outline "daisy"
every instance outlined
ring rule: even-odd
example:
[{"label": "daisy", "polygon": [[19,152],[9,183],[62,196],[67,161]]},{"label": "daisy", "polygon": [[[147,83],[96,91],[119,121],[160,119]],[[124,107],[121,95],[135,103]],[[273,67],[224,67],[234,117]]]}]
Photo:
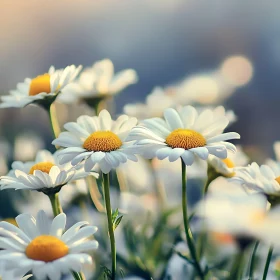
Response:
[{"label": "daisy", "polygon": [[0,104],[0,108],[6,108],[15,107],[20,108],[32,103],[36,103],[42,105],[45,103],[51,104],[54,101],[59,93],[63,90],[65,86],[73,81],[81,70],[81,66],[77,67],[73,65],[67,67],[64,69],[60,69],[56,70],[52,65],[48,72],[42,75],[40,75],[32,79],[26,78],[23,83],[19,83],[16,90],[11,90],[9,95],[1,97],[2,103]]},{"label": "daisy", "polygon": [[88,239],[97,231],[97,227],[93,226],[88,226],[88,222],[80,222],[74,225],[64,233],[66,221],[66,215],[62,213],[57,216],[51,221],[46,215],[44,211],[39,211],[36,218],[28,214],[22,214],[17,216],[16,220],[19,227],[13,225],[6,222],[0,222],[0,246],[2,250],[0,254],[0,259],[9,263],[7,268],[13,271],[15,276],[22,275],[31,270],[33,275],[38,279],[60,280],[63,274],[67,274],[73,271],[78,273],[84,264],[90,264],[92,260],[91,256],[85,252],[98,248],[98,241]]},{"label": "daisy", "polygon": [[210,153],[224,160],[227,156],[227,150],[236,151],[235,145],[224,141],[232,139],[239,139],[240,135],[234,132],[222,133],[229,122],[225,116],[217,119],[211,110],[205,110],[199,114],[195,108],[191,106],[187,106],[177,110],[169,108],[164,111],[164,120],[160,118],[154,118],[145,120],[139,125],[132,130],[128,139],[131,140],[136,140],[137,151],[147,158],[151,158],[156,157],[161,160],[168,157],[171,162],[176,161],[180,156],[186,165],[192,165],[196,156],[206,161]]},{"label": "daisy", "polygon": [[85,69],[80,75],[77,81],[69,85],[61,95],[59,96],[59,100],[65,103],[71,103],[75,102],[80,98],[97,98],[110,96],[115,95],[126,88],[128,86],[137,82],[138,79],[137,74],[134,69],[126,69],[114,74],[114,66],[111,60],[107,59],[104,59],[93,64],[93,66]]},{"label": "daisy", "polygon": [[[78,170],[74,168],[70,165],[59,165],[57,157],[57,153],[53,154],[46,150],[42,150],[37,153],[35,161],[29,162],[24,163],[19,161],[15,161],[12,165],[12,170],[5,176],[0,176],[0,186],[1,190],[6,189],[23,189],[36,190],[42,192],[46,194],[58,192],[65,185],[71,182],[90,175],[82,170]],[[92,176],[98,177],[98,173],[91,173]]]},{"label": "daisy", "polygon": [[228,157],[225,159],[220,159],[214,156],[210,155],[208,161],[209,165],[213,168],[214,168],[215,172],[225,177],[230,177],[234,176],[234,167],[241,166],[243,166],[247,164],[249,159],[248,158],[240,146],[236,146],[238,152],[234,153],[228,152]]},{"label": "daisy", "polygon": [[258,164],[254,162],[246,167],[235,168],[235,176],[231,180],[239,183],[243,186],[251,190],[263,193],[269,196],[273,196],[277,197],[280,196],[280,165],[274,167],[276,168],[272,168],[267,165],[263,165],[259,166]]},{"label": "daisy", "polygon": [[53,141],[52,144],[67,148],[59,151],[60,164],[61,164],[71,161],[71,165],[75,166],[84,160],[84,168],[86,172],[90,172],[97,163],[101,170],[105,174],[109,173],[111,169],[116,168],[121,164],[126,162],[128,160],[137,161],[132,143],[127,142],[126,139],[131,130],[137,123],[137,118],[130,118],[125,115],[120,116],[116,121],[112,120],[108,110],[102,110],[98,117],[82,116],[78,117],[77,122],[71,122],[64,125],[64,127],[67,131],[60,134],[58,138]]},{"label": "daisy", "polygon": [[163,89],[159,87],[157,87],[153,89],[153,90],[146,98],[146,102],[142,103],[128,104],[124,106],[124,113],[130,116],[133,116],[141,120],[148,118],[155,117],[162,117],[164,109],[175,106],[174,105],[174,98],[172,90],[168,91]]}]

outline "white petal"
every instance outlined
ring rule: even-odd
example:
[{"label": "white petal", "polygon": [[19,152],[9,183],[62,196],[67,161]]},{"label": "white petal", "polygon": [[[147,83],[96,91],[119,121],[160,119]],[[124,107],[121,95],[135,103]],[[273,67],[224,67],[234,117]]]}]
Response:
[{"label": "white petal", "polygon": [[194,160],[194,154],[191,152],[187,150],[181,155],[181,156],[186,165],[190,166],[191,165],[193,164]]},{"label": "white petal", "polygon": [[164,110],[164,117],[168,125],[171,130],[175,130],[179,128],[183,128],[183,124],[181,119],[177,111],[172,108],[167,108],[169,109]]}]

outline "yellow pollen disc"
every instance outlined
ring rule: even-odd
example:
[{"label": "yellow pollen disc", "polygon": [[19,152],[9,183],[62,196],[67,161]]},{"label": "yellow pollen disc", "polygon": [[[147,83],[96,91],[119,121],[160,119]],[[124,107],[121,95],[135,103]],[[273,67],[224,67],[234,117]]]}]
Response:
[{"label": "yellow pollen disc", "polygon": [[167,136],[166,141],[167,145],[173,148],[182,148],[186,150],[193,148],[202,147],[206,145],[206,139],[199,133],[193,130],[185,129],[176,129]]},{"label": "yellow pollen disc", "polygon": [[280,176],[274,179],[276,180],[279,185],[280,183]]},{"label": "yellow pollen disc", "polygon": [[45,173],[49,174],[49,173],[51,169],[54,165],[53,163],[49,162],[42,162],[38,163],[31,167],[30,172],[29,170],[29,174],[33,174],[35,170],[39,170]]},{"label": "yellow pollen disc", "polygon": [[69,249],[66,244],[56,237],[47,235],[41,235],[32,240],[26,248],[26,252],[25,250],[26,255],[29,259],[38,260],[46,262],[50,262],[63,257],[68,254],[69,250]]},{"label": "yellow pollen disc", "polygon": [[122,142],[118,136],[112,132],[110,131],[98,131],[93,133],[84,141],[83,148],[89,151],[93,151],[98,152],[96,151],[108,152],[113,151],[118,149],[122,146]]},{"label": "yellow pollen disc", "polygon": [[18,227],[18,226],[15,219],[13,218],[7,218],[2,221],[4,221],[14,225]]},{"label": "yellow pollen disc", "polygon": [[234,165],[233,161],[228,158],[222,160],[226,165],[228,168],[234,168],[235,165]]},{"label": "yellow pollen disc", "polygon": [[51,91],[50,79],[50,75],[46,73],[47,74],[40,75],[33,79],[32,79],[29,90],[29,96],[34,96],[42,92],[50,93]]}]

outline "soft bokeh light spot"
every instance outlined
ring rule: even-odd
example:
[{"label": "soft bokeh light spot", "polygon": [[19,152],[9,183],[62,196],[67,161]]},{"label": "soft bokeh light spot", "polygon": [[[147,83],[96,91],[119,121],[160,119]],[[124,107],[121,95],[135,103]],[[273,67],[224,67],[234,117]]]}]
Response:
[{"label": "soft bokeh light spot", "polygon": [[230,83],[235,86],[243,86],[250,82],[253,76],[253,66],[250,60],[247,58],[243,56],[231,56],[224,60],[224,61],[221,66],[220,70],[225,79]]}]

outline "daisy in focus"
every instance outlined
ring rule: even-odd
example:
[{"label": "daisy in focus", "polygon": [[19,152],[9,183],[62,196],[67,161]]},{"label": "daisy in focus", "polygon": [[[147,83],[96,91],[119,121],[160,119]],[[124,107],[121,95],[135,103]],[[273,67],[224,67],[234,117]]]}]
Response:
[{"label": "daisy in focus", "polygon": [[21,276],[31,270],[33,275],[38,279],[60,280],[63,274],[67,274],[73,271],[77,272],[81,271],[83,265],[92,263],[92,259],[90,255],[84,252],[90,251],[98,247],[98,241],[88,239],[97,231],[97,227],[93,226],[88,226],[88,222],[80,222],[74,225],[65,232],[64,231],[66,223],[66,215],[62,213],[57,216],[51,221],[46,215],[44,211],[39,211],[36,218],[28,214],[20,214],[16,219],[18,227],[6,222],[0,222],[0,241],[2,250],[0,256],[0,260],[9,262],[5,269],[12,271],[15,277]]},{"label": "daisy in focus", "polygon": [[86,68],[83,71],[80,75],[77,81],[69,85],[65,91],[59,96],[59,100],[65,103],[75,103],[81,98],[87,99],[96,98],[106,97],[115,95],[126,88],[128,86],[137,82],[138,79],[136,71],[132,69],[126,69],[121,71],[117,73],[114,73],[114,66],[111,60],[105,59],[94,63],[92,67]]},{"label": "daisy in focus", "polygon": [[152,158],[156,156],[160,160],[167,158],[172,162],[181,157],[186,165],[192,165],[196,156],[204,160],[211,154],[223,159],[227,158],[227,150],[236,151],[236,147],[232,144],[224,141],[235,139],[239,139],[240,135],[234,132],[222,133],[230,121],[224,116],[217,119],[211,110],[207,109],[198,114],[197,110],[191,106],[187,106],[177,110],[169,108],[164,111],[164,119],[158,118],[154,118],[145,120],[139,125],[132,130],[128,139],[136,141],[137,151],[147,158]]},{"label": "daisy in focus", "polygon": [[276,166],[272,168],[267,165],[263,165],[259,166],[258,164],[254,162],[246,167],[240,167],[235,169],[235,176],[230,180],[235,181],[243,186],[249,190],[253,190],[254,191],[263,193],[267,195],[272,199],[272,197],[277,198],[275,197],[280,197],[280,165]]},{"label": "daisy in focus", "polygon": [[[53,154],[46,150],[42,150],[37,153],[35,161],[29,162],[24,163],[19,161],[15,161],[12,165],[12,170],[5,176],[0,176],[0,186],[1,190],[6,189],[22,189],[35,190],[46,193],[45,194],[57,192],[65,185],[69,183],[79,179],[84,178],[90,174],[86,172],[82,169],[77,170],[70,165],[59,165],[57,157],[57,153]],[[98,174],[93,172],[91,175],[98,177]]]},{"label": "daisy in focus", "polygon": [[248,162],[249,160],[245,153],[242,150],[241,146],[236,146],[237,150],[236,153],[229,152],[227,158],[225,159],[220,159],[214,156],[210,155],[208,161],[209,165],[213,168],[214,168],[215,172],[220,175],[226,177],[230,177],[234,176],[234,168],[240,166],[245,166]]},{"label": "daisy in focus", "polygon": [[29,104],[34,103],[42,105],[45,103],[43,102],[50,104],[55,100],[57,96],[69,83],[73,82],[81,70],[81,66],[77,67],[73,65],[67,67],[64,69],[60,69],[56,70],[52,65],[48,72],[42,75],[40,75],[32,79],[26,78],[23,83],[18,83],[16,90],[11,90],[9,95],[3,96],[1,97],[2,103],[0,104],[0,108],[8,108],[13,107],[20,108],[24,107]]},{"label": "daisy in focus", "polygon": [[51,143],[65,148],[59,152],[60,163],[63,164],[69,161],[74,166],[84,161],[84,168],[86,172],[90,172],[96,164],[97,164],[103,173],[105,174],[109,173],[111,169],[115,169],[121,164],[127,162],[127,160],[137,161],[137,157],[135,155],[134,147],[132,143],[127,142],[127,137],[131,130],[137,123],[137,119],[122,115],[115,121],[111,119],[111,116],[107,110],[102,110],[98,116],[91,117],[89,116],[80,116],[77,120],[77,122],[71,122],[64,125],[64,127],[67,131],[60,134],[58,138]]}]

